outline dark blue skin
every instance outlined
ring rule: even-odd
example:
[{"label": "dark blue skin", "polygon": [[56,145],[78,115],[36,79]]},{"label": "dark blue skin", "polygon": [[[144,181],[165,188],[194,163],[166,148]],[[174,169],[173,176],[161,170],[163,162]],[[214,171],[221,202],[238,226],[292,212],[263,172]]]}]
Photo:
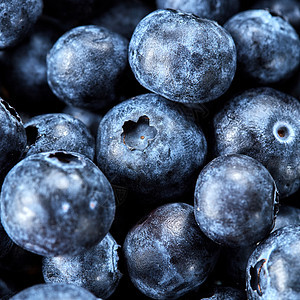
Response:
[{"label": "dark blue skin", "polygon": [[10,300],[54,300],[52,299],[61,300],[69,300],[73,299],[80,300],[102,300],[96,297],[85,289],[74,285],[66,284],[37,284],[26,289],[13,296]]},{"label": "dark blue skin", "polygon": [[249,300],[259,299],[263,300],[272,299],[281,299],[298,300],[300,297],[300,285],[299,281],[300,275],[300,260],[299,262],[300,250],[299,244],[300,238],[300,225],[296,226],[290,226],[282,228],[272,233],[265,241],[258,245],[248,260],[247,271],[247,295]]},{"label": "dark blue skin", "polygon": [[27,36],[39,17],[41,16],[43,8],[43,0],[1,0],[0,3],[0,49],[5,49],[16,45],[19,43]]},{"label": "dark blue skin", "polygon": [[156,0],[157,6],[159,8],[168,8],[180,10],[187,12],[192,13],[202,18],[214,20],[221,24],[222,24],[230,17],[239,11],[239,7],[240,5],[239,0],[179,0]]},{"label": "dark blue skin", "polygon": [[216,287],[212,296],[207,298],[200,298],[203,300],[245,300],[247,299],[246,294],[243,290],[235,289],[237,288],[227,287]]},{"label": "dark blue skin", "polygon": [[236,247],[247,246],[260,241],[268,235],[274,226],[275,217],[277,213],[277,190],[273,179],[265,167],[253,158],[244,155],[236,154],[217,157],[203,168],[199,175],[195,189],[195,196],[194,211],[196,220],[201,230],[211,239],[215,242],[225,246]]},{"label": "dark blue skin", "polygon": [[7,102],[0,98],[0,154],[0,182],[2,182],[9,169],[15,165],[21,157],[25,150],[26,146],[26,134],[24,126],[20,117],[13,107],[10,106]]},{"label": "dark blue skin", "polygon": [[236,49],[232,37],[219,25],[215,21],[201,19],[194,15],[170,9],[165,10],[161,9],[153,12],[140,21],[133,34],[129,46],[129,62],[133,73],[142,86],[171,100],[184,103],[201,103],[215,99],[224,94],[232,82],[236,68]]},{"label": "dark blue skin", "polygon": [[101,171],[86,157],[76,153],[62,152],[46,152],[29,156],[17,164],[6,177],[2,187],[1,196],[1,220],[4,228],[12,240],[18,245],[29,251],[45,256],[54,256],[67,254],[74,255],[99,243],[108,232],[114,218],[115,208],[114,194],[111,186]]},{"label": "dark blue skin", "polygon": [[119,258],[117,252],[118,246],[116,242],[110,234],[107,234],[99,244],[83,252],[76,256],[61,256],[44,258],[43,263],[43,275],[46,283],[63,283],[74,284],[82,287],[88,290],[96,296],[106,299],[113,294],[117,286],[122,275],[118,269],[117,263]]},{"label": "dark blue skin", "polygon": [[113,101],[117,100],[116,88],[127,64],[127,52],[128,40],[116,33],[114,33],[103,27],[89,25],[74,28],[67,32],[59,38],[50,51],[47,57],[47,73],[48,83],[51,89],[56,96],[68,105],[94,110],[111,106]]},{"label": "dark blue skin", "polygon": [[105,115],[100,123],[96,145],[97,164],[108,178],[112,184],[128,188],[142,197],[154,201],[161,199],[173,199],[182,195],[194,186],[197,175],[205,160],[207,149],[205,136],[200,128],[195,124],[193,120],[188,118],[181,109],[181,105],[167,100],[157,94],[144,94],[130,99],[121,103],[113,108]]},{"label": "dark blue skin", "polygon": [[268,169],[275,181],[281,198],[286,197],[296,192],[300,185],[299,151],[300,135],[300,127],[299,123],[300,115],[300,104],[295,98],[270,88],[258,88],[246,91],[230,100],[214,117],[213,123],[215,139],[215,155],[222,155],[232,153],[241,153],[252,157],[258,160]]},{"label": "dark blue skin", "polygon": [[300,28],[300,5],[299,1],[295,0],[259,0],[251,7],[254,9],[263,9],[268,8],[271,12],[276,13],[277,13],[287,19],[287,20],[298,32]]},{"label": "dark blue skin", "polygon": [[142,18],[143,18],[152,11],[152,8],[141,0],[117,0],[109,9],[102,11],[98,12],[92,20],[92,24],[102,26],[120,34],[128,39],[130,39],[135,28]]},{"label": "dark blue skin", "polygon": [[[245,284],[246,274],[245,270],[246,270],[248,260],[250,256],[255,249],[257,245],[250,245],[250,246],[233,249],[231,248],[224,249],[225,253],[226,268],[226,272],[231,279],[237,284],[244,286]],[[300,209],[295,207],[287,206],[280,206],[278,215],[275,220],[275,226],[272,231],[272,232],[283,227],[293,225],[300,225]]]},{"label": "dark blue skin", "polygon": [[134,285],[143,293],[147,296],[154,299],[176,299],[188,292],[193,290],[198,287],[203,283],[214,266],[218,257],[218,246],[204,236],[195,221],[193,213],[193,207],[184,203],[171,203],[159,207],[153,211],[146,217],[139,222],[134,228],[129,231],[124,244],[124,252],[130,278]]},{"label": "dark blue skin", "polygon": [[63,151],[80,153],[92,160],[94,159],[95,151],[95,139],[91,134],[89,130],[85,125],[85,124],[78,119],[67,114],[59,113],[39,115],[32,118],[25,123],[25,128],[27,136],[28,145],[26,153],[26,156],[43,152],[52,151]]},{"label": "dark blue skin", "polygon": [[96,138],[99,125],[100,121],[101,121],[103,116],[99,114],[83,109],[72,106],[67,106],[63,109],[62,113],[68,114],[83,122],[90,131],[92,135]]},{"label": "dark blue skin", "polygon": [[266,10],[260,10],[249,10],[238,13],[228,20],[224,25],[225,29],[229,31],[233,38],[237,49],[237,54],[238,68],[247,78],[251,78],[256,82],[262,84],[269,84],[279,82],[288,79],[298,67],[300,62],[300,40],[294,28],[283,18]]},{"label": "dark blue skin", "polygon": [[5,51],[5,57],[4,86],[8,89],[10,102],[19,110],[26,111],[30,113],[35,112],[49,112],[60,111],[64,104],[54,96],[47,83],[47,76],[46,55],[63,32],[61,28],[56,23],[44,18],[38,21],[29,37],[16,47]]}]

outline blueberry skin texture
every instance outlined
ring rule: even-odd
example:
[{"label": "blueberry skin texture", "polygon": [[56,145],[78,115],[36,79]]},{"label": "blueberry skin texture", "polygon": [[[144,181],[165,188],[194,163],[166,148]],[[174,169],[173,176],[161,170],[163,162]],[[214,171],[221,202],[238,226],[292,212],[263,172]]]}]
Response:
[{"label": "blueberry skin texture", "polygon": [[5,49],[17,45],[27,35],[33,27],[39,17],[41,16],[43,8],[43,0],[1,0],[0,3],[0,49]]},{"label": "blueberry skin texture", "polygon": [[211,239],[215,242],[225,246],[236,247],[251,245],[265,238],[270,232],[274,225],[274,220],[277,213],[277,191],[276,186],[272,177],[268,171],[261,163],[250,157],[238,154],[231,154],[217,157],[204,167],[200,173],[196,184],[194,198],[194,211],[196,220],[201,230]]},{"label": "blueberry skin texture", "polygon": [[300,25],[300,5],[299,1],[295,0],[287,0],[283,1],[279,0],[260,0],[255,3],[252,7],[254,9],[260,9],[269,8],[272,13],[276,13],[283,16],[299,33]]},{"label": "blueberry skin texture", "polygon": [[290,77],[299,66],[300,60],[300,40],[295,30],[287,21],[275,14],[275,15],[266,10],[246,10],[235,15],[224,24],[224,28],[227,29],[232,36],[236,45],[237,53],[238,68],[246,77],[251,78],[256,82],[262,84],[269,84],[281,81]]},{"label": "blueberry skin texture", "polygon": [[207,147],[205,136],[200,128],[180,110],[181,105],[167,100],[157,94],[144,94],[130,99],[119,104],[110,110],[103,118],[100,124],[96,144],[97,164],[112,184],[123,186],[150,200],[173,199],[180,196],[193,186],[206,157]]},{"label": "blueberry skin texture", "polygon": [[134,74],[139,83],[147,89],[163,96],[170,100],[185,103],[201,103],[215,99],[222,95],[229,87],[235,74],[236,66],[236,49],[232,38],[228,32],[214,21],[203,19],[191,14],[169,9],[159,9],[149,14],[139,22],[133,34],[129,44],[129,63]]},{"label": "blueberry skin texture", "polygon": [[89,25],[87,26],[80,26],[72,29],[59,38],[50,51],[47,57],[47,72],[48,84],[55,95],[64,102],[69,105],[93,110],[108,107],[111,103],[117,99],[116,90],[118,81],[123,73],[127,64],[127,55],[128,41],[123,37],[116,33],[114,33],[103,27]]},{"label": "blueberry skin texture", "polygon": [[26,134],[24,126],[20,117],[13,107],[10,106],[7,102],[0,98],[0,154],[1,152],[0,161],[0,182],[2,182],[10,168],[14,166],[18,161],[21,157],[26,147]]},{"label": "blueberry skin texture", "polygon": [[239,0],[188,0],[156,0],[157,7],[163,9],[169,8],[179,10],[181,10],[185,12],[192,13],[202,18],[214,20],[222,24],[230,17],[239,11]]},{"label": "blueberry skin texture", "polygon": [[154,299],[176,299],[199,286],[203,283],[214,266],[219,254],[218,246],[204,236],[197,225],[193,215],[193,206],[183,203],[171,203],[159,207],[153,211],[133,228],[129,232],[125,240],[123,248],[130,278],[134,285],[143,293],[147,296]]},{"label": "blueberry skin texture", "polygon": [[66,283],[80,286],[88,290],[96,296],[105,299],[112,295],[116,288],[122,275],[118,269],[117,264],[118,258],[117,249],[119,247],[109,232],[99,244],[76,256],[69,256],[45,257],[43,260],[43,275],[46,283]]},{"label": "blueberry skin texture", "polygon": [[258,299],[284,299],[295,300],[300,298],[300,286],[299,282],[300,274],[300,264],[299,260],[300,250],[299,242],[300,238],[300,226],[289,226],[280,229],[274,232],[254,250],[248,261],[247,270],[247,295],[249,300]]},{"label": "blueberry skin texture", "polygon": [[297,99],[285,94],[270,88],[258,88],[248,90],[237,96],[229,100],[214,117],[213,122],[213,127],[215,143],[215,155],[221,155],[233,153],[241,153],[252,157],[258,160],[268,169],[275,181],[281,198],[286,197],[294,193],[298,190],[300,183],[299,149],[300,141],[300,105]]},{"label": "blueberry skin texture", "polygon": [[93,161],[95,154],[95,139],[83,122],[67,114],[59,113],[53,113],[51,114],[47,114],[35,116],[25,123],[25,128],[27,135],[28,147],[26,153],[27,156],[43,152],[54,151],[60,151],[75,152],[84,155]]},{"label": "blueberry skin texture", "polygon": [[67,254],[74,255],[99,243],[108,232],[113,221],[115,210],[114,194],[110,185],[103,173],[87,158],[76,153],[60,152],[46,152],[30,156],[19,162],[7,175],[3,184],[1,194],[1,220],[4,228],[12,240],[18,245],[31,252],[44,256],[54,256]]},{"label": "blueberry skin texture", "polygon": [[15,107],[21,111],[34,111],[53,112],[56,108],[59,112],[64,104],[54,96],[47,83],[47,71],[46,58],[47,54],[53,45],[63,32],[61,28],[55,23],[47,19],[43,18],[36,23],[29,37],[16,47],[5,51],[5,71],[4,82],[5,86],[9,91],[10,101]]},{"label": "blueberry skin texture", "polygon": [[96,298],[94,295],[83,288],[74,285],[66,284],[38,284],[25,289],[22,291],[10,298],[10,300],[54,300],[52,299],[61,300],[69,300],[73,299],[80,300],[101,300],[100,298]]}]

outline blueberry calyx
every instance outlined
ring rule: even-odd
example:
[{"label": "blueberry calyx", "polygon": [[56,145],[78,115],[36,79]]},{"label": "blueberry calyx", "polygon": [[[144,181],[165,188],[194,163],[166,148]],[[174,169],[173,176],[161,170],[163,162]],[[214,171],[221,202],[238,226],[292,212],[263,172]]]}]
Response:
[{"label": "blueberry calyx", "polygon": [[49,154],[48,158],[55,158],[59,160],[60,162],[65,163],[71,163],[73,161],[77,161],[78,158],[75,156],[69,153],[63,152],[57,152]]},{"label": "blueberry calyx", "polygon": [[295,135],[293,130],[291,126],[288,123],[277,121],[273,127],[273,133],[276,139],[281,143],[285,143],[289,142],[293,139]]},{"label": "blueberry calyx", "polygon": [[150,119],[146,115],[139,117],[137,122],[131,121],[133,120],[126,121],[122,127],[124,132],[121,135],[122,141],[131,151],[138,150],[142,151],[146,149],[149,144],[149,142],[155,138],[157,134],[157,130],[154,126],[150,126],[149,123]]},{"label": "blueberry calyx", "polygon": [[262,268],[266,261],[266,259],[263,259],[256,263],[256,264],[253,268],[251,265],[250,271],[251,279],[250,284],[252,289],[257,292],[259,296],[262,296],[262,289],[260,283],[260,275]]}]

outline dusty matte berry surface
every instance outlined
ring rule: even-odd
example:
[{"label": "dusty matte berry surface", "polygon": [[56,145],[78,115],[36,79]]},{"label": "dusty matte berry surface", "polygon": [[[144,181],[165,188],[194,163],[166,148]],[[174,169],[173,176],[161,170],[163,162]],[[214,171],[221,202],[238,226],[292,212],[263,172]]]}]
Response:
[{"label": "dusty matte berry surface", "polygon": [[300,215],[300,4],[298,0],[52,0],[0,0],[0,300],[105,299],[109,300],[132,299],[176,299],[180,300],[223,299],[250,300],[299,299],[300,257],[299,237]]}]

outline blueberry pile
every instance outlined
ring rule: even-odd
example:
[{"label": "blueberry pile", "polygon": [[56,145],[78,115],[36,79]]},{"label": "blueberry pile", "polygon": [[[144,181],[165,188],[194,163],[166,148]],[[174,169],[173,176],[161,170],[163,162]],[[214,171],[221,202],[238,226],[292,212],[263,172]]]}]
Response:
[{"label": "blueberry pile", "polygon": [[295,0],[76,0],[0,0],[0,285],[0,299],[27,300],[162,299],[300,300],[300,295],[300,73],[300,2]]}]

